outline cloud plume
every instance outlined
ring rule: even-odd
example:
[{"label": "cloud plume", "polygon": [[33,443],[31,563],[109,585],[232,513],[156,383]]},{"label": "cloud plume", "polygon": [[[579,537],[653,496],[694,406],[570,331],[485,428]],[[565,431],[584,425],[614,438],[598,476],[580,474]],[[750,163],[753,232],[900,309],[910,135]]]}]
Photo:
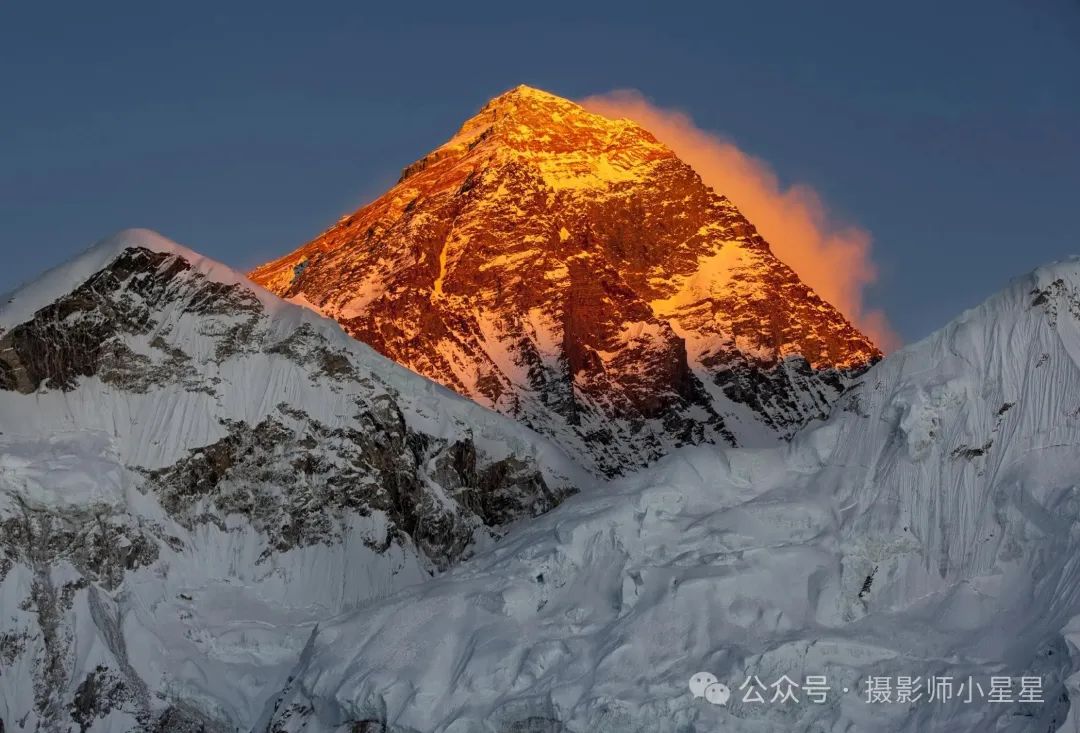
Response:
[{"label": "cloud plume", "polygon": [[587,98],[581,102],[588,110],[610,117],[631,119],[652,133],[699,173],[707,185],[729,198],[758,229],[778,258],[793,269],[805,283],[838,309],[884,351],[894,350],[901,342],[882,311],[866,308],[863,302],[863,290],[877,279],[877,270],[871,258],[871,238],[868,232],[856,226],[835,223],[815,190],[803,183],[782,187],[776,175],[767,163],[744,152],[718,134],[702,130],[685,113],[656,107],[636,90],[620,90]]}]

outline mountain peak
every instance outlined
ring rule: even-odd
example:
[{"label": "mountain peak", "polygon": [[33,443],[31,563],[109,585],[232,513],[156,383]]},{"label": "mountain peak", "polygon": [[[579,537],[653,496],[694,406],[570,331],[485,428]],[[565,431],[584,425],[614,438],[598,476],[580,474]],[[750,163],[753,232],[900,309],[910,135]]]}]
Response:
[{"label": "mountain peak", "polygon": [[447,183],[446,173],[451,173],[451,181],[456,185],[475,170],[515,161],[537,166],[547,184],[556,190],[571,188],[603,189],[611,184],[640,179],[646,175],[645,168],[659,160],[675,158],[673,153],[637,124],[625,119],[611,119],[588,111],[574,102],[536,88],[520,85],[491,100],[463,125],[449,141],[404,170],[399,183],[424,170],[427,174],[409,185],[425,188],[428,180],[438,180],[441,186]]},{"label": "mountain peak", "polygon": [[71,291],[78,284],[91,274],[98,271],[127,247],[139,247],[156,252],[169,251],[197,258],[195,254],[154,231],[140,228],[128,228],[101,239],[70,260],[48,271],[29,283],[24,284],[4,296],[0,304],[0,329],[31,317],[36,310],[52,302],[56,298]]},{"label": "mountain peak", "polygon": [[576,102],[549,92],[521,84],[489,100],[476,115],[463,125],[463,129],[476,125],[482,127],[510,117],[516,125],[525,125],[542,131],[563,120],[574,126],[585,126],[594,125],[600,128],[622,129],[633,124],[627,120],[610,119],[588,111]]},{"label": "mountain peak", "polygon": [[494,108],[512,105],[555,105],[579,108],[581,107],[570,100],[538,88],[524,84],[520,84],[491,99],[484,108]]},{"label": "mountain peak", "polygon": [[597,115],[566,99],[521,85],[489,101],[444,144],[405,169],[398,184],[300,249],[255,270],[250,277],[274,292],[338,320],[349,333],[402,364],[552,436],[587,465],[610,474],[657,457],[683,443],[722,442],[761,445],[788,436],[808,419],[823,415],[851,378],[881,356],[873,344],[772,254],[766,242],[728,199],[706,186],[696,172],[634,121]]},{"label": "mountain peak", "polygon": [[[245,276],[223,264],[202,255],[152,230],[143,228],[127,228],[101,239],[78,255],[3,297],[0,301],[0,332],[12,325],[28,319],[39,309],[51,303],[57,298],[68,293],[93,274],[103,269],[124,251],[134,249],[175,256],[185,260],[194,269],[215,282],[230,285],[254,286]],[[254,291],[267,307],[277,307],[278,299],[255,286]]]}]

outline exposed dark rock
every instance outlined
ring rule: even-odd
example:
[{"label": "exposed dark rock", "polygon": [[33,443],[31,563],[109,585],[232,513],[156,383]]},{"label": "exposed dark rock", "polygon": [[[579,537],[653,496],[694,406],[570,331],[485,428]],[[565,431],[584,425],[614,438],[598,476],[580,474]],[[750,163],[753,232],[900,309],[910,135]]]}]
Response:
[{"label": "exposed dark rock", "polygon": [[976,457],[985,455],[993,445],[993,441],[989,440],[981,446],[977,447],[963,446],[958,447],[951,452],[951,457],[955,459],[961,459],[970,460]]},{"label": "exposed dark rock", "polygon": [[387,727],[382,721],[374,720],[363,720],[352,723],[350,729],[351,733],[387,733]]},{"label": "exposed dark rock", "polygon": [[1031,291],[1032,298],[1031,307],[1040,307],[1046,312],[1051,325],[1056,326],[1059,311],[1062,307],[1075,318],[1080,318],[1080,293],[1070,288],[1063,279],[1058,278],[1045,287]]},{"label": "exposed dark rock", "polygon": [[265,352],[271,354],[282,355],[299,364],[311,366],[310,377],[313,381],[322,376],[339,381],[347,381],[370,384],[369,380],[362,378],[345,352],[331,348],[309,325],[305,324],[291,332],[288,337],[266,347]]},{"label": "exposed dark rock", "polygon": [[88,674],[76,691],[72,702],[69,707],[71,719],[79,726],[80,733],[85,733],[93,724],[95,719],[105,717],[115,708],[119,708],[127,698],[124,681],[103,666],[98,666],[95,670]]},{"label": "exposed dark rock", "polygon": [[143,716],[147,721],[144,729],[150,733],[235,733],[235,730],[205,715],[190,705],[184,704],[173,704],[155,718],[151,719],[147,716]]},{"label": "exposed dark rock", "polygon": [[564,726],[557,720],[551,718],[541,717],[531,717],[515,722],[502,729],[499,733],[563,733],[565,730]]},{"label": "exposed dark rock", "polygon": [[154,563],[158,556],[157,528],[139,526],[123,515],[116,515],[114,508],[105,506],[61,510],[22,506],[19,513],[0,518],[0,547],[10,562],[19,561],[32,567],[47,568],[62,560],[70,562],[88,580],[110,590],[118,587],[127,571]]},{"label": "exposed dark rock", "polygon": [[[116,259],[69,294],[36,312],[32,319],[0,335],[0,388],[29,393],[41,388],[72,390],[80,377],[98,376],[104,381],[127,391],[144,392],[156,384],[180,382],[192,390],[209,390],[183,350],[169,344],[158,335],[149,342],[156,356],[137,353],[122,339],[125,335],[147,335],[159,327],[158,311],[164,303],[180,304],[185,312],[207,316],[229,316],[219,322],[209,317],[203,322],[207,335],[221,335],[216,358],[223,359],[249,344],[262,307],[250,289],[210,281],[178,255],[133,247],[122,252]],[[237,316],[243,317],[239,324],[231,321]]]},{"label": "exposed dark rock", "polygon": [[[288,421],[269,418],[254,426],[231,422],[228,436],[196,450],[170,468],[148,472],[149,485],[169,513],[184,526],[210,521],[220,522],[230,514],[244,515],[268,537],[275,551],[340,540],[342,518],[349,511],[367,515],[374,511],[384,512],[390,524],[385,538],[370,540],[374,549],[385,550],[388,542],[414,542],[439,570],[460,558],[474,540],[476,532],[549,510],[565,496],[565,490],[552,490],[534,467],[512,457],[483,466],[471,441],[448,443],[409,430],[395,404],[385,394],[357,418],[365,430],[332,429],[292,409]],[[457,509],[449,509],[427,488],[425,475],[455,501]]]},{"label": "exposed dark rock", "polygon": [[874,578],[878,569],[876,565],[873,570],[867,575],[858,594],[859,599],[865,600],[869,596],[872,586]]},{"label": "exposed dark rock", "polygon": [[14,632],[5,632],[0,635],[0,675],[3,675],[3,668],[12,666],[17,658],[22,655],[25,650],[29,635],[27,632],[18,633]]}]

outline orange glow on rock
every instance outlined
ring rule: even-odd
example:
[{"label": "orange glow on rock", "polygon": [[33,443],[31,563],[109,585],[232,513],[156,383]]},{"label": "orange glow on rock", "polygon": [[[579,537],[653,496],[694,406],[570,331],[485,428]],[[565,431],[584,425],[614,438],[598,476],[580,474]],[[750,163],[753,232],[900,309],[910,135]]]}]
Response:
[{"label": "orange glow on rock", "polygon": [[609,117],[630,119],[652,133],[700,175],[705,184],[729,198],[756,227],[778,258],[793,269],[805,283],[844,314],[885,352],[893,350],[902,343],[882,311],[865,309],[862,291],[876,280],[877,270],[871,258],[871,235],[860,227],[835,224],[818,195],[809,185],[797,184],[784,188],[767,163],[746,153],[717,134],[702,130],[684,113],[655,106],[636,90],[619,90],[607,94],[592,96],[580,102],[587,110]]}]

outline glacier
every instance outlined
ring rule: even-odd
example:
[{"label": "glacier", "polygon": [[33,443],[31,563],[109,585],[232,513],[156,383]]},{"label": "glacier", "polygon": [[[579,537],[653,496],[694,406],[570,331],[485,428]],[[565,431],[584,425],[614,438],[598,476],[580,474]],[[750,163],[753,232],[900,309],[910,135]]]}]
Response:
[{"label": "glacier", "polygon": [[[368,720],[372,731],[466,731],[1076,731],[1080,612],[1077,544],[1080,539],[1080,262],[1073,260],[1039,269],[927,339],[885,358],[845,393],[829,418],[807,427],[784,449],[685,448],[640,474],[573,498],[446,575],[321,626],[272,720],[276,731],[339,731]],[[869,677],[973,679],[1039,677],[1043,702],[927,701],[915,704],[868,704],[864,688]],[[748,679],[771,680],[824,674],[834,690],[825,703],[745,703],[736,687]],[[726,681],[734,693],[728,706],[714,706],[691,695],[686,682],[700,670]]]}]

